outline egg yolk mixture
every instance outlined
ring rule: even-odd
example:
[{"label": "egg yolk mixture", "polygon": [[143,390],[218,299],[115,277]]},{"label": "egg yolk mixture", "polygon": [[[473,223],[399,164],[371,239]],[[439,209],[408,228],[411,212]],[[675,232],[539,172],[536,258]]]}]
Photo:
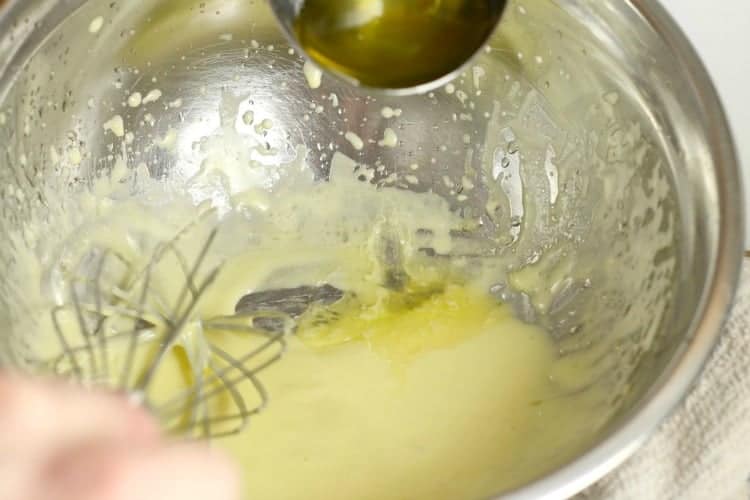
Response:
[{"label": "egg yolk mixture", "polygon": [[[558,361],[554,345],[543,331],[514,318],[509,308],[470,286],[448,285],[445,289],[410,306],[399,305],[376,309],[351,306],[328,323],[302,326],[288,340],[288,350],[281,361],[260,374],[271,401],[264,411],[251,419],[245,432],[216,440],[214,444],[242,464],[247,499],[354,499],[477,499],[519,485],[554,466],[579,448],[593,409],[582,397],[566,396],[550,377]],[[152,400],[167,400],[191,379],[182,354],[165,360],[150,394]],[[214,331],[210,341],[228,353],[245,353],[253,348],[244,332]],[[245,382],[238,387],[249,404],[257,401],[255,388]],[[225,393],[213,410],[219,415],[230,406]],[[572,375],[583,379],[585,369]]]},{"label": "egg yolk mixture", "polygon": [[[195,385],[199,377],[229,367],[223,352],[238,360],[269,339],[283,339],[287,346],[282,358],[253,374],[268,396],[267,405],[251,377],[243,377],[231,390],[223,389],[207,406],[211,417],[236,412],[238,396],[249,409],[263,406],[243,432],[211,441],[241,463],[247,499],[477,499],[518,486],[563,463],[590,442],[599,409],[592,391],[576,390],[590,383],[591,367],[561,358],[551,337],[540,328],[521,321],[489,291],[505,266],[490,259],[458,256],[456,238],[470,229],[438,195],[377,188],[356,178],[352,164],[340,158],[332,166],[331,179],[321,183],[299,172],[279,181],[273,191],[247,189],[234,195],[223,211],[172,198],[156,207],[131,199],[91,195],[81,203],[74,235],[53,252],[59,258],[52,272],[27,269],[28,275],[50,282],[38,296],[40,334],[29,342],[40,359],[57,359],[60,333],[76,351],[78,368],[84,371],[104,351],[110,372],[97,376],[106,383],[116,379],[126,364],[128,387],[145,387],[148,407],[164,410],[180,391]],[[54,307],[51,297],[65,296],[75,275],[93,258],[102,304],[87,296],[92,286],[77,292],[82,309]],[[80,332],[80,314],[88,314],[95,308],[98,331],[108,332],[106,351],[96,337],[88,350]],[[200,418],[177,404],[170,421],[200,429]],[[177,324],[183,325],[153,371],[154,354],[167,342],[160,332]],[[284,310],[257,323],[258,311],[270,303]],[[246,362],[248,371],[276,354],[264,352]],[[265,304],[238,316],[259,294],[268,293]],[[296,288],[306,297],[325,294],[306,302],[283,296]],[[58,372],[73,368],[64,360],[54,365]],[[139,332],[133,353],[128,352],[134,329]],[[162,192],[145,198],[167,200],[172,194]],[[208,381],[203,395],[218,386]],[[148,280],[133,270],[147,269]]]},{"label": "egg yolk mixture", "polygon": [[555,349],[542,331],[513,319],[509,310],[482,294],[464,287],[448,287],[444,293],[429,299],[413,309],[366,318],[351,313],[329,326],[317,327],[293,338],[288,357],[266,377],[269,393],[276,394],[270,407],[245,433],[216,443],[240,460],[246,473],[246,498],[419,499],[451,498],[464,499],[482,498],[531,478],[566,448],[553,450],[568,432],[576,432],[575,405],[554,400],[560,395],[548,378],[548,368],[555,363]]}]

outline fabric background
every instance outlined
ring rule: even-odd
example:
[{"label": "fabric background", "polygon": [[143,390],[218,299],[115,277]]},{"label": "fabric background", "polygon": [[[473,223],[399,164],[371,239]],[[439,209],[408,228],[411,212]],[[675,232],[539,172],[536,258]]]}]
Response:
[{"label": "fabric background", "polygon": [[650,500],[750,500],[750,260],[746,259],[743,268],[743,278],[732,313],[725,327],[723,336],[705,371],[677,412],[661,426],[659,430],[638,453],[613,473],[577,497],[577,499]]}]

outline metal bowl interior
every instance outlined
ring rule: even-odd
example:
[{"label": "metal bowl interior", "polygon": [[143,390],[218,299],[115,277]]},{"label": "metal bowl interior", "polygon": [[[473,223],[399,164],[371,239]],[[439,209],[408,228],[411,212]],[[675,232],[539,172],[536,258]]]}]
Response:
[{"label": "metal bowl interior", "polygon": [[[478,222],[478,236],[491,238],[506,275],[503,298],[515,305],[518,316],[546,327],[564,357],[597,365],[591,385],[607,388],[590,435],[581,436],[577,454],[562,456],[527,485],[507,494],[514,498],[563,498],[582,490],[624,460],[677,405],[709,356],[733,297],[741,259],[743,216],[738,167],[727,123],[708,76],[690,46],[660,6],[642,1],[520,0],[510,5],[506,20],[488,46],[456,81],[430,94],[404,97],[379,96],[324,78],[320,88],[305,81],[302,58],[288,45],[265,2],[233,0],[145,0],[140,2],[12,0],[0,16],[0,229],[7,243],[0,244],[0,261],[7,270],[40,244],[28,227],[43,227],[61,207],[50,201],[49,194],[83,191],[123,160],[129,169],[145,169],[151,178],[183,187],[201,170],[207,155],[196,144],[215,135],[222,122],[231,121],[244,142],[239,146],[264,173],[261,186],[306,151],[306,165],[324,182],[337,150],[372,170],[366,181],[389,187],[435,193],[445,198],[461,216]],[[0,277],[0,320],[4,363],[23,367],[34,358],[26,350],[25,331],[13,328],[25,305],[11,271]],[[128,104],[135,92],[152,97],[151,107]],[[387,127],[397,132],[394,148],[379,144]],[[112,117],[119,116],[126,134],[112,134]],[[545,286],[524,286],[522,277],[531,275]],[[365,140],[358,148],[346,130]],[[248,111],[256,118],[253,126],[243,122]],[[588,387],[570,387],[571,394]]]}]

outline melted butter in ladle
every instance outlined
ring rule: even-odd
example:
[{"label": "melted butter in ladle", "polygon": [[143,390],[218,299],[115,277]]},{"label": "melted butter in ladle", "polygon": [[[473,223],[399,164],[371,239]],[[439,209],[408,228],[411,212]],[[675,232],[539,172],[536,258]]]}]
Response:
[{"label": "melted butter in ladle", "polygon": [[506,0],[306,0],[294,22],[294,32],[301,46],[314,61],[323,67],[346,76],[367,87],[390,89],[409,89],[437,81],[461,68],[485,43],[493,31],[506,4]]}]

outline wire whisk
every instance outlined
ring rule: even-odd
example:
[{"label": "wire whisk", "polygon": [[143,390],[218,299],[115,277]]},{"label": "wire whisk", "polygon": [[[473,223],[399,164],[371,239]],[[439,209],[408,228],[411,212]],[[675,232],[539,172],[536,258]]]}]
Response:
[{"label": "wire whisk", "polygon": [[[212,439],[239,433],[246,429],[251,418],[265,409],[270,397],[259,377],[262,372],[281,359],[287,348],[287,337],[295,328],[295,315],[302,314],[304,306],[288,313],[281,301],[266,307],[250,296],[241,298],[232,316],[204,318],[199,310],[201,302],[221,272],[223,263],[212,263],[210,256],[218,231],[212,229],[192,257],[180,243],[189,235],[192,242],[199,226],[192,223],[169,240],[155,246],[146,260],[100,244],[92,246],[65,276],[66,300],[50,312],[59,353],[38,363],[48,371],[87,384],[123,391],[152,411],[169,431],[183,436]],[[308,297],[307,304],[340,298],[341,294],[327,290],[327,297]],[[170,269],[169,283],[165,283],[164,267]],[[231,349],[225,348],[227,338],[232,338]]]}]

